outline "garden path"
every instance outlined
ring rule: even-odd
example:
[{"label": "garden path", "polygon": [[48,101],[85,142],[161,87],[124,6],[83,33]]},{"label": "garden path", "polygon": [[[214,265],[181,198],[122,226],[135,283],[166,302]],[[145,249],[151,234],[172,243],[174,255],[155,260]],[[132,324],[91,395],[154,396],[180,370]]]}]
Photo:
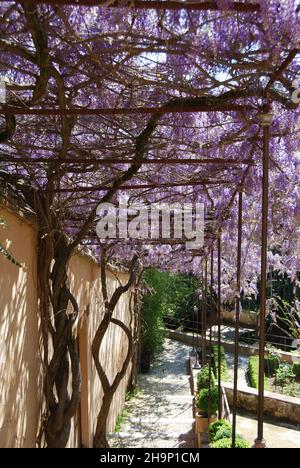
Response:
[{"label": "garden path", "polygon": [[[149,374],[139,376],[139,385],[142,391],[137,397],[126,403],[125,408],[126,413],[120,432],[108,435],[112,448],[193,448],[193,438],[192,398],[186,364],[191,348],[179,342],[167,339],[164,344],[164,348],[162,352],[156,359]],[[265,435],[269,448],[300,448],[300,428],[290,426],[282,424],[277,421],[267,420],[265,424]],[[257,423],[253,415],[239,413],[237,423],[237,431],[242,435],[252,444],[257,430]]]},{"label": "garden path", "polygon": [[[294,426],[282,423],[277,420],[275,421],[270,418],[266,418],[264,426],[264,434],[268,448],[272,449],[289,448],[295,449],[300,447],[300,425],[298,428]],[[253,444],[257,428],[257,422],[255,416],[247,414],[240,413],[237,419],[237,426],[238,432],[244,436],[251,444]]]},{"label": "garden path", "polygon": [[190,347],[178,342],[166,339],[162,353],[156,359],[149,374],[139,375],[139,386],[142,391],[137,397],[125,404],[126,415],[120,433],[111,434],[109,438],[112,447],[117,448],[193,448],[193,430],[192,399],[187,366],[187,362],[189,355]]}]

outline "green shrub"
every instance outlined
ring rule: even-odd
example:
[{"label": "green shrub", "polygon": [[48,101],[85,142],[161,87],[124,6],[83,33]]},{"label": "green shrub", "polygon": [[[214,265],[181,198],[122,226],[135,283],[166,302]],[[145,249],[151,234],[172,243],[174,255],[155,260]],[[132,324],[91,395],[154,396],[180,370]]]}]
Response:
[{"label": "green shrub", "polygon": [[[232,438],[226,438],[217,441],[212,444],[212,448],[215,449],[231,449],[232,447]],[[236,448],[241,449],[247,449],[251,448],[250,444],[245,439],[241,437],[237,437],[236,440]]]},{"label": "green shrub", "polygon": [[276,385],[283,387],[291,382],[295,379],[295,375],[293,372],[293,367],[290,365],[286,363],[282,363],[276,372],[275,381]]},{"label": "green shrub", "polygon": [[[225,382],[229,380],[229,375],[227,366],[226,355],[225,351],[223,346],[221,346],[221,380]],[[214,369],[216,378],[218,378],[218,364],[219,360],[218,357],[219,353],[218,349],[218,345],[213,345],[212,347],[214,362]]]},{"label": "green shrub", "polygon": [[228,420],[221,419],[221,420],[215,422],[209,425],[209,441],[214,443],[216,435],[220,429],[224,428],[225,429],[230,429],[230,431],[232,427]]},{"label": "green shrub", "polygon": [[232,438],[232,427],[224,427],[220,428],[218,432],[217,432],[215,437],[214,442],[216,442],[222,439]]},{"label": "green shrub", "polygon": [[295,362],[293,365],[293,369],[292,367],[293,372],[297,378],[300,378],[300,362]]},{"label": "green shrub", "polygon": [[283,394],[285,395],[293,397],[300,398],[300,388],[299,384],[295,382],[292,382],[285,386],[284,385]]},{"label": "green shrub", "polygon": [[280,363],[279,359],[274,357],[266,357],[265,360],[265,371],[267,376],[270,377],[274,376],[276,372],[279,367]]},{"label": "green shrub", "polygon": [[265,366],[265,371],[267,376],[270,377],[274,376],[280,364],[280,360],[278,354],[278,350],[274,347],[270,345],[267,345],[266,351],[265,362],[264,360]]},{"label": "green shrub", "polygon": [[[197,375],[197,380],[198,388],[199,390],[205,388],[212,388],[216,386],[216,382],[213,370],[209,368],[209,365],[206,365],[205,367],[201,369],[199,373]],[[209,384],[210,381],[210,386]]]},{"label": "green shrub", "polygon": [[[253,356],[249,359],[248,368],[248,375],[251,387],[258,389],[259,385],[259,356]],[[269,384],[266,378],[265,379],[265,389],[269,391],[270,387]]]},{"label": "green shrub", "polygon": [[150,269],[145,272],[143,280],[144,280],[144,286],[147,291],[143,298],[142,317],[142,353],[146,353],[152,356],[156,353],[161,351],[164,339],[165,339],[165,333],[163,324],[164,304],[164,293],[165,287],[164,276],[159,274],[161,273],[154,269]]},{"label": "green shrub", "polygon": [[197,406],[204,414],[208,416],[209,414],[209,409],[210,411],[210,415],[213,415],[217,413],[218,407],[218,389],[214,386],[209,393],[209,389],[204,388],[199,391],[196,397],[196,400]]},{"label": "green shrub", "polygon": [[198,298],[196,292],[199,287],[199,280],[192,275],[185,275],[161,271],[154,269],[149,269],[145,276],[147,284],[155,289],[159,294],[161,307],[163,311],[164,319],[167,325],[179,325],[186,322],[188,328],[192,329],[194,314],[194,308],[197,304]]}]

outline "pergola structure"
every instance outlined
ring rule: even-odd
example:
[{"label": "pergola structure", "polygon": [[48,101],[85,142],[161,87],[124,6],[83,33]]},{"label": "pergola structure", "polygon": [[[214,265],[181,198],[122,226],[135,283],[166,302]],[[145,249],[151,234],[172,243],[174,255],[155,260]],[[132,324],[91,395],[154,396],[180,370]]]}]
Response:
[{"label": "pergola structure", "polygon": [[[273,102],[292,109],[293,105],[284,98],[276,86],[278,82],[288,88],[288,77],[284,76],[296,57],[298,49],[293,48],[273,64],[265,60],[260,64],[256,64],[258,77],[261,71],[269,78],[260,87],[250,86],[245,77],[242,87],[220,93],[214,90],[189,96],[186,88],[183,96],[163,99],[157,104],[145,105],[143,97],[139,97],[140,105],[136,104],[134,99],[118,104],[118,98],[112,107],[94,105],[92,98],[86,105],[84,98],[81,105],[76,97],[68,99],[59,92],[57,100],[47,97],[46,88],[63,86],[65,63],[58,57],[52,60],[47,53],[47,41],[39,26],[36,6],[45,4],[55,7],[51,14],[57,15],[68,25],[63,7],[98,7],[133,12],[137,19],[140,12],[149,11],[158,16],[174,12],[192,14],[196,12],[219,12],[221,2],[213,1],[186,2],[172,1],[121,1],[79,0],[75,2],[66,0],[30,1],[23,2],[28,27],[36,50],[36,54],[23,50],[19,45],[5,41],[0,36],[0,44],[8,56],[27,61],[30,65],[28,69],[36,78],[36,73],[31,72],[31,66],[40,70],[35,84],[26,88],[23,83],[8,83],[7,88],[12,98],[0,111],[5,121],[7,136],[11,138],[16,126],[31,126],[34,119],[40,119],[42,127],[51,118],[51,134],[59,121],[62,126],[62,149],[59,155],[32,155],[21,142],[8,150],[10,139],[2,138],[6,146],[1,152],[0,159],[1,168],[0,177],[10,190],[13,186],[16,193],[25,193],[27,181],[18,179],[25,166],[29,173],[39,169],[49,177],[58,168],[75,173],[85,170],[91,173],[105,170],[100,179],[82,183],[75,177],[53,185],[43,183],[34,189],[46,197],[65,196],[76,201],[82,196],[88,196],[93,201],[99,198],[104,200],[121,191],[128,191],[138,197],[163,191],[166,196],[169,190],[200,190],[213,206],[213,197],[208,197],[210,188],[220,191],[227,187],[231,189],[227,202],[212,220],[207,220],[205,249],[194,254],[203,258],[204,286],[207,293],[208,283],[208,262],[210,261],[210,285],[213,289],[214,267],[214,255],[217,254],[217,271],[219,360],[221,343],[221,304],[222,223],[228,218],[233,203],[238,199],[238,235],[236,275],[236,329],[233,418],[233,448],[235,447],[236,433],[240,301],[242,260],[243,194],[249,171],[259,164],[260,155],[257,159],[257,145],[246,158],[237,151],[238,157],[206,156],[195,156],[187,146],[191,154],[187,159],[179,155],[165,157],[166,147],[156,140],[151,157],[144,157],[154,130],[167,116],[178,120],[183,114],[200,115],[218,115],[216,125],[222,126],[222,117],[230,115],[233,122],[236,117],[245,123],[245,127],[240,126],[226,144],[230,146],[246,139],[251,145],[263,144],[262,158],[262,213],[260,305],[260,354],[258,432],[255,447],[265,447],[263,427],[264,419],[264,364],[268,232],[269,154],[270,135],[273,120],[272,107]],[[114,125],[123,125],[122,119],[126,119],[124,132],[129,133],[129,123],[140,119],[143,123],[149,116],[149,120],[135,139],[135,155],[132,148],[115,155],[105,154],[101,156],[93,154],[70,137],[71,122],[79,121],[82,129],[90,123],[94,125],[95,119],[117,119]],[[228,4],[224,14],[227,19],[231,15],[260,15],[261,3],[232,1]],[[83,211],[76,213],[72,207],[70,215],[66,220],[66,226],[76,232],[85,220]],[[202,172],[193,176],[188,172],[186,179],[181,171],[178,178],[174,180],[165,173],[162,181],[158,175],[161,170],[166,171],[171,167],[171,175],[189,166],[189,171],[203,168]],[[90,223],[79,236],[86,246],[97,246]],[[106,169],[118,173],[123,169],[126,174],[110,182],[110,178],[103,175]],[[92,64],[97,68],[97,61],[90,48],[87,53]],[[91,67],[89,80],[87,86],[91,86],[96,75]],[[179,44],[178,56],[186,50],[191,45]],[[70,42],[79,43],[78,37],[69,30]],[[219,364],[219,401],[221,401],[221,368]],[[168,54],[173,52],[172,45],[158,53]],[[41,152],[46,153],[45,144],[41,144]],[[211,63],[213,68],[215,59],[212,54]],[[219,82],[226,81],[225,77],[219,77]],[[92,210],[89,220],[96,214]],[[205,346],[206,332],[202,342]],[[237,64],[239,59],[232,57]],[[207,147],[213,144],[209,140]],[[49,35],[53,33],[50,26]]]}]

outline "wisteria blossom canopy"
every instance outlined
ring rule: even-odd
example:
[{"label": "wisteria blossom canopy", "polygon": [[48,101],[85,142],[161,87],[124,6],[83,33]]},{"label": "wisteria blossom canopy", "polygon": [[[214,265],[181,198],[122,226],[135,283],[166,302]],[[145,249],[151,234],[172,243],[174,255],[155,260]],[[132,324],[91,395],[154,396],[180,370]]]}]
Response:
[{"label": "wisteria blossom canopy", "polygon": [[[104,199],[114,201],[123,193],[128,193],[133,201],[204,202],[208,209],[205,252],[188,253],[182,245],[128,243],[115,245],[113,251],[115,257],[130,258],[135,249],[146,251],[145,263],[172,270],[199,273],[201,258],[211,247],[221,229],[223,233],[223,292],[226,298],[232,294],[236,254],[237,208],[234,197],[241,186],[244,190],[243,283],[246,293],[255,293],[260,263],[261,175],[262,144],[257,115],[265,102],[271,106],[274,117],[271,133],[271,193],[269,266],[295,277],[299,267],[299,124],[296,83],[300,75],[299,51],[299,3],[293,0],[239,1],[221,0],[192,4],[166,1],[110,2],[87,0],[73,6],[71,1],[55,2],[0,2],[0,79],[6,82],[7,100],[0,110],[0,184],[21,201],[28,188],[51,195],[52,209],[60,214],[61,224],[69,236],[74,239],[97,204]],[[88,230],[82,242],[98,252],[100,248],[94,228]]]}]

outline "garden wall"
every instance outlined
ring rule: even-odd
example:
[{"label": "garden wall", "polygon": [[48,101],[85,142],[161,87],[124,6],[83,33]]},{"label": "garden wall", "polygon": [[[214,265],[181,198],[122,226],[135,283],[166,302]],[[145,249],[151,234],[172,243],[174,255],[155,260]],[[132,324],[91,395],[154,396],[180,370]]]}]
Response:
[{"label": "garden wall", "polygon": [[[300,399],[291,397],[284,395],[268,392],[266,390],[264,402],[266,415],[290,422],[294,424],[299,424],[300,420]],[[258,408],[258,389],[239,387],[238,390],[238,408],[257,414]],[[225,389],[229,404],[232,405],[233,401],[233,383],[222,383],[224,388]]]},{"label": "garden wall", "polygon": [[[36,231],[33,223],[20,214],[0,205],[0,215],[6,220],[7,228],[0,230],[0,241],[22,265],[22,269],[14,266],[0,254],[0,447],[34,447],[42,409],[42,374],[37,293],[36,248]],[[80,317],[77,328],[78,344],[83,375],[83,390],[81,406],[73,424],[69,447],[91,447],[97,414],[102,400],[102,391],[91,356],[91,343],[97,326],[103,313],[100,278],[100,270],[96,262],[89,256],[78,253],[70,261],[70,272],[72,291],[78,300],[80,311]],[[110,379],[114,376],[124,360],[127,350],[127,341],[124,332],[112,325],[101,348],[101,358]],[[117,417],[124,404],[127,383],[131,369],[129,369],[115,396],[109,419],[109,430],[113,431]],[[129,293],[121,299],[114,315],[126,323],[130,325]],[[119,280],[125,282],[128,278],[126,273],[113,274],[108,272],[108,287],[111,292],[119,285]]]},{"label": "garden wall", "polygon": [[[257,325],[258,316],[256,312],[246,310],[242,310],[240,314],[240,326],[242,327],[249,328],[253,328],[255,329]],[[222,319],[222,322],[227,324],[230,325],[235,325],[235,312],[222,309],[221,315]]]},{"label": "garden wall", "polygon": [[[193,335],[189,333],[180,332],[176,330],[167,330],[168,338],[176,340],[182,342],[187,345],[193,346]],[[239,347],[239,354],[247,356],[253,356],[259,353],[259,344],[249,345],[240,342]],[[290,363],[290,364],[294,362],[295,356],[300,357],[300,355],[292,353],[282,351],[278,351],[278,354],[280,361]],[[229,353],[234,353],[235,349],[235,345],[234,341],[227,340],[223,339],[221,343],[225,351]],[[195,346],[200,348],[202,345],[202,339],[199,335],[195,335]],[[213,337],[212,342],[213,346],[218,344],[218,340]]]}]

